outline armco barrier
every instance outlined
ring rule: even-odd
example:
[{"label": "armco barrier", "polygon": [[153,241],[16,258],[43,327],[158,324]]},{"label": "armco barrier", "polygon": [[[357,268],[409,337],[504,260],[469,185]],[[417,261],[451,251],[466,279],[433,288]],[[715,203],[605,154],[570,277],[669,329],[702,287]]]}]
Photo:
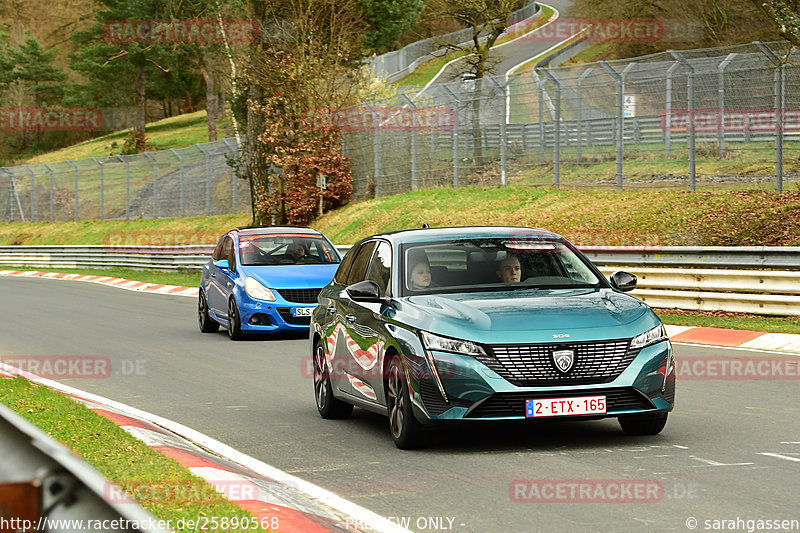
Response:
[{"label": "armco barrier", "polygon": [[[621,268],[638,276],[639,284],[633,294],[654,307],[699,310],[717,310],[783,316],[800,316],[800,247],[586,247],[580,248],[607,275]],[[214,245],[170,246],[95,246],[0,246],[0,266],[29,267],[42,269],[111,267],[153,270],[198,269],[208,261]],[[350,246],[336,246],[342,253]]]},{"label": "armco barrier", "polygon": [[[0,466],[0,514],[7,522],[16,518],[18,522],[2,529],[10,531],[79,531],[75,524],[82,519],[85,524],[102,524],[103,528],[86,528],[110,532],[165,532],[169,530],[158,528],[158,520],[139,506],[131,502],[121,503],[109,502],[106,497],[109,485],[99,472],[42,431],[28,422],[4,405],[0,406]],[[24,527],[25,519],[33,526]]]}]

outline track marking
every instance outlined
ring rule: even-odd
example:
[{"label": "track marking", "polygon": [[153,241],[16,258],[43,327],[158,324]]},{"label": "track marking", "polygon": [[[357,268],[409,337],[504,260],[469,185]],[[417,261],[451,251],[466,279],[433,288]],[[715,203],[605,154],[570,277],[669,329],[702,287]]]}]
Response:
[{"label": "track marking", "polygon": [[756,464],[751,462],[735,463],[723,463],[707,459],[699,458],[700,457],[691,456],[690,458],[697,461],[705,463],[706,466],[744,466],[753,465]]},{"label": "track marking", "polygon": [[758,452],[759,455],[761,455],[778,458],[781,459],[794,462],[800,462],[800,458],[787,456],[779,454],[767,452]]}]

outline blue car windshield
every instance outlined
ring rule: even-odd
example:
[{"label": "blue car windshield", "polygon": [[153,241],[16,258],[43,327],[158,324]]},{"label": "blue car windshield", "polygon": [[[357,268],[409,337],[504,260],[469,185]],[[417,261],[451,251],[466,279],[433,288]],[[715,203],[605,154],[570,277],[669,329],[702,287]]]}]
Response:
[{"label": "blue car windshield", "polygon": [[279,234],[240,235],[239,244],[240,264],[247,266],[272,265],[325,264],[334,264],[340,262],[340,257],[336,250],[324,237],[312,234],[298,234],[283,233]]},{"label": "blue car windshield", "polygon": [[567,243],[557,240],[525,237],[456,240],[445,242],[425,243],[403,246],[404,276],[403,293],[407,295],[444,292],[513,290],[598,287],[602,282],[594,271]]}]

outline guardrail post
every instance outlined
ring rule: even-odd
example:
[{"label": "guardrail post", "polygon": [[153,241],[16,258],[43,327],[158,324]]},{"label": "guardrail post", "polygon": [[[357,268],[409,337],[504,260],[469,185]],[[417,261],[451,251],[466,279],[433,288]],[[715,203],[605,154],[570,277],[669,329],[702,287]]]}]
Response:
[{"label": "guardrail post", "polygon": [[184,217],[185,215],[185,201],[184,178],[184,160],[182,156],[174,148],[170,151],[179,159],[179,178],[180,182],[179,189],[179,205],[181,216]]},{"label": "guardrail post", "polygon": [[157,185],[158,171],[157,162],[150,152],[145,152],[145,155],[152,161],[153,165],[153,218],[158,218],[158,204]]},{"label": "guardrail post", "polygon": [[674,57],[688,72],[687,81],[687,113],[688,117],[687,124],[687,128],[689,159],[689,170],[690,190],[694,192],[696,189],[696,158],[694,113],[695,101],[695,95],[694,80],[695,70],[689,62],[678,52],[674,50],[668,50],[668,53]]},{"label": "guardrail post", "polygon": [[764,43],[759,41],[753,42],[775,67],[774,76],[775,145],[775,184],[776,192],[782,193],[783,170],[784,130],[783,126],[785,110],[785,95],[784,90],[785,64]]},{"label": "guardrail post", "polygon": [[417,190],[417,145],[416,122],[416,111],[417,109],[412,100],[404,93],[402,93],[401,97],[406,100],[411,107],[411,190]]},{"label": "guardrail post", "polygon": [[210,215],[210,191],[211,187],[210,182],[210,153],[205,150],[200,144],[196,144],[197,148],[204,154],[205,158],[206,174],[205,193],[206,215]]},{"label": "guardrail post", "polygon": [[104,164],[99,161],[97,157],[92,158],[100,169],[100,210],[101,220],[104,220]]},{"label": "guardrail post", "polygon": [[560,147],[561,119],[561,88],[559,80],[546,68],[537,69],[555,84],[555,102],[554,133],[554,184],[555,187],[560,187]]},{"label": "guardrail post", "polygon": [[35,221],[35,177],[34,173],[31,168],[27,165],[23,165],[25,169],[26,169],[30,176],[30,187],[31,191],[30,206],[30,220],[31,222]]},{"label": "guardrail post", "polygon": [[724,156],[725,140],[725,70],[730,63],[737,57],[738,53],[730,53],[718,66],[718,107],[719,111],[718,126],[718,155],[721,160]]},{"label": "guardrail post", "polygon": [[590,67],[583,71],[577,82],[577,152],[576,156],[577,164],[581,165],[582,159],[583,116],[582,90],[584,81],[592,74],[594,68]]},{"label": "guardrail post", "polygon": [[53,171],[47,164],[43,164],[43,167],[48,171],[49,175],[49,192],[50,214],[50,221],[54,221],[54,175]]},{"label": "guardrail post", "polygon": [[606,61],[601,61],[600,64],[615,81],[617,89],[616,96],[616,125],[615,129],[616,145],[616,183],[618,191],[623,189],[623,164],[624,150],[623,127],[624,95],[623,79],[621,75],[614,70]]},{"label": "guardrail post", "polygon": [[[237,180],[236,172],[232,172],[232,213],[236,213],[237,205]],[[232,158],[235,160],[238,156],[238,151],[236,146],[229,145],[229,139],[225,138],[226,139],[222,139],[223,143],[230,149],[233,155]]]},{"label": "guardrail post", "polygon": [[74,194],[74,206],[75,220],[79,220],[79,193],[78,170],[76,165],[69,159],[65,161],[73,168],[74,174],[74,181],[75,185]]}]

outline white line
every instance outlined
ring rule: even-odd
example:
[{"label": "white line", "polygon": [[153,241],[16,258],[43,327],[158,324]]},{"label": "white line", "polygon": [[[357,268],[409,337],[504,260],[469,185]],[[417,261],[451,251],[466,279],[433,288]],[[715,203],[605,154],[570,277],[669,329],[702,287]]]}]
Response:
[{"label": "white line", "polygon": [[0,369],[15,373],[48,387],[98,403],[106,405],[130,416],[136,417],[160,426],[197,444],[221,456],[246,467],[257,473],[273,479],[320,501],[329,507],[359,520],[366,525],[366,529],[385,532],[410,533],[410,531],[369,510],[351,502],[323,488],[294,476],[240,452],[227,445],[184,425],[115,401],[21,371],[0,361]]},{"label": "white line", "polygon": [[786,352],[765,350],[761,350],[753,348],[746,348],[736,347],[720,346],[709,344],[703,344],[680,342],[671,341],[673,344],[678,345],[702,348],[717,349],[732,350],[747,351],[765,354],[770,354],[792,356],[800,356],[800,353],[792,352]]},{"label": "white line", "polygon": [[792,457],[787,456],[774,453],[764,452],[757,452],[761,455],[773,457],[789,461],[796,462],[800,462],[800,458]]}]

